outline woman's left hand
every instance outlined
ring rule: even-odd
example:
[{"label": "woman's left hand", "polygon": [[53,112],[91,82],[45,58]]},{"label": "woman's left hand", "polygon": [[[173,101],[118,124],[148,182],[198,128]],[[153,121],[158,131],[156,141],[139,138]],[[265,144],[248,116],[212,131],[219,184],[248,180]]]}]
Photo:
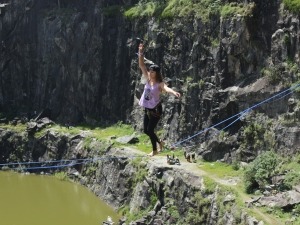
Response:
[{"label": "woman's left hand", "polygon": [[174,95],[179,98],[180,98],[181,94],[178,92],[174,92]]}]

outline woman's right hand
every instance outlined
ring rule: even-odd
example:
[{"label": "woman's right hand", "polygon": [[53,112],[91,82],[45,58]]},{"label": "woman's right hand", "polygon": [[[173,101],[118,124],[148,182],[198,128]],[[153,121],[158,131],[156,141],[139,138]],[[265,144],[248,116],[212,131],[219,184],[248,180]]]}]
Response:
[{"label": "woman's right hand", "polygon": [[144,47],[142,43],[140,43],[139,46],[139,55],[142,55],[144,50]]}]

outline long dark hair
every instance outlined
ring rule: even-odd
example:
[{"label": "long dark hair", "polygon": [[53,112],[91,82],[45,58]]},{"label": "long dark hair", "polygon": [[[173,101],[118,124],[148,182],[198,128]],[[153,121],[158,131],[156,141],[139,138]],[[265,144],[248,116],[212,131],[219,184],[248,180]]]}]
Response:
[{"label": "long dark hair", "polygon": [[159,83],[163,82],[163,78],[161,73],[160,72],[156,72],[156,79]]}]

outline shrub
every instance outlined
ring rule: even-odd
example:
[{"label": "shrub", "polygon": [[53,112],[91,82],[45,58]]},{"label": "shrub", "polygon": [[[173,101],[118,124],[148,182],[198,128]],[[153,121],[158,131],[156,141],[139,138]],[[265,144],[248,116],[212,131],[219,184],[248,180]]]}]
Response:
[{"label": "shrub", "polygon": [[290,172],[286,174],[288,175],[285,176],[284,185],[286,188],[290,190],[294,186],[299,184],[300,176],[299,172],[293,171]]},{"label": "shrub", "polygon": [[262,187],[265,185],[270,183],[272,175],[273,176],[274,175],[278,165],[280,161],[279,156],[275,153],[271,151],[266,151],[268,152],[263,153],[256,158],[249,166],[246,170],[244,174],[244,179],[246,192],[249,193],[253,193],[253,190],[257,187]]},{"label": "shrub", "polygon": [[300,0],[284,0],[283,2],[286,8],[290,11],[297,14],[298,13],[300,13]]},{"label": "shrub", "polygon": [[265,128],[260,124],[256,122],[252,123],[249,126],[245,127],[244,131],[245,141],[246,142],[245,144],[249,146],[253,146],[256,149],[262,146],[263,143],[262,142],[261,138],[264,134],[265,132]]}]

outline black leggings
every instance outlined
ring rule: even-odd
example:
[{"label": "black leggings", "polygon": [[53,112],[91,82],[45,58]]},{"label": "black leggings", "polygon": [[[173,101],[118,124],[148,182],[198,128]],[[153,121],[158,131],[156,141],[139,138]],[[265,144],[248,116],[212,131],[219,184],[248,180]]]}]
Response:
[{"label": "black leggings", "polygon": [[152,146],[153,151],[157,151],[157,143],[160,143],[160,141],[157,136],[154,132],[154,130],[160,119],[160,117],[162,113],[162,105],[160,104],[153,109],[145,109],[144,120],[144,133],[148,135],[150,138]]}]

